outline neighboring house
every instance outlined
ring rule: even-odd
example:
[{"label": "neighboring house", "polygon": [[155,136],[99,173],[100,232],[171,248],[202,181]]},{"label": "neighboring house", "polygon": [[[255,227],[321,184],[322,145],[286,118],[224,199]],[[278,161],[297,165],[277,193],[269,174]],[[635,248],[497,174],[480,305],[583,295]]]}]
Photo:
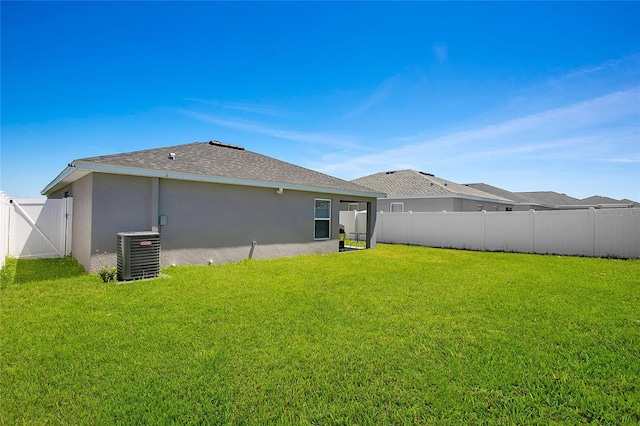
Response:
[{"label": "neighboring house", "polygon": [[501,188],[482,183],[465,184],[470,187],[512,200],[515,202],[514,210],[570,210],[594,208],[630,208],[636,205],[633,201],[627,200],[616,200],[608,197],[594,196],[587,198],[581,200],[564,194],[551,191],[517,192],[511,192]]},{"label": "neighboring house", "polygon": [[535,191],[533,192],[516,192],[517,195],[523,198],[531,200],[531,202],[537,202],[541,205],[549,207],[556,210],[572,210],[589,208],[590,206],[586,205],[582,200],[569,196],[563,193],[559,193],[552,191]]},{"label": "neighboring house", "polygon": [[627,208],[640,207],[640,204],[633,201],[627,199],[617,200],[607,197],[595,195],[587,198],[582,199],[582,202],[587,204],[596,208]]},{"label": "neighboring house", "polygon": [[161,265],[219,263],[250,258],[268,258],[310,253],[338,252],[339,209],[341,204],[360,203],[368,208],[366,247],[375,247],[374,233],[376,202],[383,194],[362,186],[230,145],[212,141],[73,160],[41,193],[50,198],[74,197],[72,254],[88,271],[95,272],[105,263],[114,266],[116,262],[117,233],[128,231],[156,231],[160,233]]},{"label": "neighboring house", "polygon": [[398,170],[378,173],[352,180],[353,183],[367,187],[386,194],[386,198],[378,199],[378,210],[385,212],[405,212],[409,211],[422,212],[439,212],[445,210],[449,212],[480,211],[511,211],[516,203],[506,198],[440,178],[428,173],[412,170]]},{"label": "neighboring house", "polygon": [[548,210],[553,209],[553,206],[547,205],[527,197],[521,196],[516,193],[500,188],[483,183],[473,183],[469,184],[465,184],[465,186],[508,199],[514,202],[513,211],[543,210]]}]

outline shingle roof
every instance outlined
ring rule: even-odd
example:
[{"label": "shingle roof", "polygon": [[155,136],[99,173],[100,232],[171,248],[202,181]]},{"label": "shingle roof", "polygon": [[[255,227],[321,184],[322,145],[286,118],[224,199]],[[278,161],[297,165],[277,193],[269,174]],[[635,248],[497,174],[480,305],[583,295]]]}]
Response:
[{"label": "shingle roof", "polygon": [[533,202],[555,206],[565,206],[576,205],[574,206],[586,205],[586,203],[579,199],[563,194],[552,191],[535,191],[533,192],[516,192],[517,195],[523,198],[528,199]]},{"label": "shingle roof", "polygon": [[601,196],[595,195],[590,197],[582,199],[583,202],[587,204],[597,205],[602,204],[622,204],[626,205],[634,202],[622,200],[616,200],[612,198]]},{"label": "shingle roof", "polygon": [[501,188],[493,186],[483,183],[472,183],[470,184],[464,184],[467,186],[473,188],[492,194],[511,200],[514,202],[524,204],[540,204],[537,202],[533,202],[531,199],[520,196],[517,194]]},{"label": "shingle roof", "polygon": [[[345,192],[362,193],[366,196],[380,195],[369,188],[347,181],[250,151],[243,148],[212,141],[213,142],[198,142],[159,148],[79,159],[71,163],[69,167],[99,165],[112,166],[134,170],[156,171],[187,174],[191,176],[216,177],[251,182],[266,182],[278,185],[288,184],[297,187],[321,188]],[[54,180],[42,193],[50,192]]]},{"label": "shingle roof", "polygon": [[491,199],[501,201],[512,202],[506,198],[443,179],[427,173],[413,170],[401,170],[399,171],[382,172],[352,180],[351,182],[368,187],[372,188],[378,191],[386,193],[388,197],[417,196],[444,195],[463,195]]}]

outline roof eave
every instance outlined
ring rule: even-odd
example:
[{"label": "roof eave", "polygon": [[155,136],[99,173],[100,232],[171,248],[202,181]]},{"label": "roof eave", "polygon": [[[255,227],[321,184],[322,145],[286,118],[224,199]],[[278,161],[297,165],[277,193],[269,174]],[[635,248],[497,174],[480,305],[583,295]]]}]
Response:
[{"label": "roof eave", "polygon": [[[200,182],[269,188],[321,193],[368,198],[383,198],[385,194],[373,192],[364,192],[352,190],[319,187],[286,183],[233,178],[228,177],[169,171],[165,170],[147,169],[101,163],[87,162],[77,160],[70,165],[42,191],[42,195],[47,195],[91,172],[126,175],[144,177],[151,177]],[[81,174],[77,172],[86,172]]]},{"label": "roof eave", "polygon": [[78,177],[71,177],[76,170],[75,164],[71,163],[52,181],[41,191],[41,195],[47,196],[66,184],[70,183],[78,179]]},{"label": "roof eave", "polygon": [[432,199],[447,198],[460,198],[478,201],[493,202],[507,204],[518,204],[510,200],[504,199],[488,198],[465,194],[453,193],[449,193],[445,194],[435,194],[413,195],[409,195],[405,196],[399,195],[387,196],[388,199],[419,199],[428,198]]}]

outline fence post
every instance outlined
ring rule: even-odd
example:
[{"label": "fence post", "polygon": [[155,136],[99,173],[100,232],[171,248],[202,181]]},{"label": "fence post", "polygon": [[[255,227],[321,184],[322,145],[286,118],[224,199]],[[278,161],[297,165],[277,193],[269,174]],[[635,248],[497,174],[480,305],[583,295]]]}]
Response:
[{"label": "fence post", "polygon": [[530,249],[530,253],[535,253],[535,236],[534,238],[535,232],[535,211],[534,209],[530,209],[529,221],[529,225]]},{"label": "fence post", "polygon": [[482,228],[483,234],[483,241],[482,250],[485,251],[486,249],[486,215],[487,211],[486,210],[482,210],[483,219],[482,224],[483,230]]},{"label": "fence post", "polygon": [[9,253],[10,223],[10,210],[9,197],[4,192],[0,191],[0,268],[4,267],[6,259]]},{"label": "fence post", "polygon": [[407,224],[407,244],[411,245],[412,225],[412,212],[411,210],[407,213],[409,213]]},{"label": "fence post", "polygon": [[595,208],[590,206],[589,210],[588,231],[587,229],[590,245],[590,256],[595,256],[595,237],[596,233],[595,226]]},{"label": "fence post", "polygon": [[379,211],[380,216],[381,217],[377,218],[377,223],[376,227],[378,228],[378,232],[377,239],[381,242],[387,242],[384,240],[383,225],[383,220],[384,222],[383,215],[383,211]]},{"label": "fence post", "polygon": [[445,242],[446,238],[446,229],[445,231],[446,225],[446,210],[442,210],[442,222],[441,220],[442,228],[441,247],[445,248],[444,247],[446,246]]}]

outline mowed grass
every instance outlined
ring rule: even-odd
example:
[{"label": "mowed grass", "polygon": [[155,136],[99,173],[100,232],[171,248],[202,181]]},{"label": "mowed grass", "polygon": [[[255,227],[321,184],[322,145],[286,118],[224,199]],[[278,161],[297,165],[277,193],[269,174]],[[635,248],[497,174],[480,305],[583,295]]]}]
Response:
[{"label": "mowed grass", "polygon": [[0,327],[0,424],[452,424],[637,424],[640,420],[640,261],[458,251],[382,244],[372,250],[210,266],[173,267],[163,271],[170,277],[127,283],[102,283],[97,275],[87,275],[71,260],[9,261],[2,273]]}]

